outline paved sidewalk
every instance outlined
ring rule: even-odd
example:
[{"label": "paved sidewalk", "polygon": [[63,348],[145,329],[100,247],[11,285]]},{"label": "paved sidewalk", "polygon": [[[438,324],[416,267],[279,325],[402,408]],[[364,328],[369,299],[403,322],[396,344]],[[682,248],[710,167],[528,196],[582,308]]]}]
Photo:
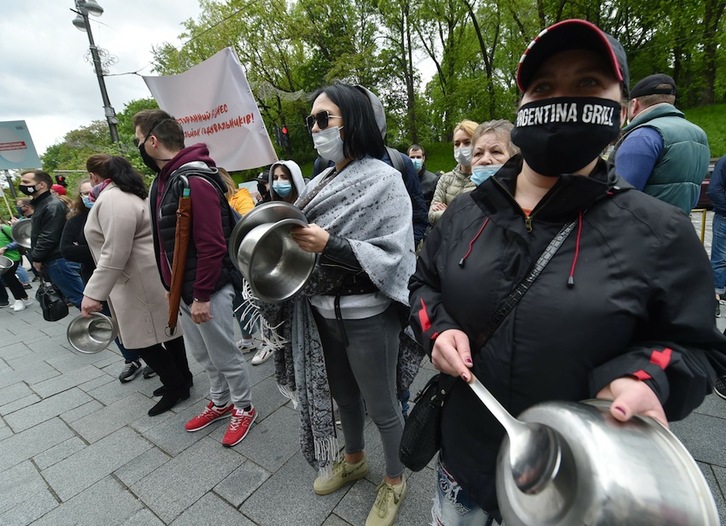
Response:
[{"label": "paved sidewalk", "polygon": [[[196,363],[190,363],[195,377],[191,397],[166,414],[151,418],[145,413],[155,403],[151,392],[160,385],[158,378],[143,380],[140,375],[127,385],[116,380],[124,362],[115,348],[93,355],[83,355],[71,350],[65,338],[66,325],[79,312],[73,308],[69,317],[57,323],[44,322],[37,303],[19,313],[0,308],[0,525],[176,525],[275,525],[332,526],[363,525],[384,472],[377,430],[370,422],[367,428],[367,448],[371,465],[369,476],[331,495],[319,497],[311,491],[315,472],[305,463],[298,446],[298,414],[275,387],[273,361],[250,368],[254,401],[260,414],[246,439],[233,449],[223,448],[220,443],[226,425],[220,422],[196,433],[184,432],[183,423],[206,405],[207,378]],[[726,523],[726,401],[710,394],[700,408],[685,421],[673,423],[672,428],[699,463],[715,495],[722,523]],[[429,468],[409,476],[409,494],[403,503],[397,524],[416,526],[428,524],[434,485],[433,471]],[[432,373],[429,365],[421,371],[411,391],[416,393]],[[726,328],[726,319],[719,319],[719,327]]]}]

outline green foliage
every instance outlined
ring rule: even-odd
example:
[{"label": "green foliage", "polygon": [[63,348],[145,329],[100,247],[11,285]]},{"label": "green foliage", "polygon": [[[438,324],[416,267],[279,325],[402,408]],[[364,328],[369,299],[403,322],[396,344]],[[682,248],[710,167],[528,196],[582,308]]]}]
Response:
[{"label": "green foliage", "polygon": [[718,105],[707,106],[684,111],[687,119],[701,127],[706,132],[708,139],[711,153],[711,157],[720,157],[726,154],[726,124],[726,104],[716,104]]}]

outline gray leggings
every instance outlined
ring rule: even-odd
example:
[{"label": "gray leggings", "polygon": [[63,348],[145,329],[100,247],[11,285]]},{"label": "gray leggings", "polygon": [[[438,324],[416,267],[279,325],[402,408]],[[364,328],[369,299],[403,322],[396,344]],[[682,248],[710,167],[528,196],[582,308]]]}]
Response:
[{"label": "gray leggings", "polygon": [[405,469],[399,458],[399,448],[403,427],[403,419],[396,393],[396,369],[398,356],[400,321],[393,303],[384,313],[365,319],[343,321],[348,343],[347,348],[339,332],[337,320],[324,319],[313,307],[325,358],[328,378],[332,395],[338,405],[347,453],[355,453],[364,450],[364,425],[366,408],[380,432],[386,463],[386,475],[394,478],[402,474]]}]

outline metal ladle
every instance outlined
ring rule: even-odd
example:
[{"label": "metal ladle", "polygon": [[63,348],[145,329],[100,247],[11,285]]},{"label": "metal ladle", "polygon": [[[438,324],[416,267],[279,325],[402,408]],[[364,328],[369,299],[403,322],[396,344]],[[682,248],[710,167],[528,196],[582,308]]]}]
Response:
[{"label": "metal ladle", "polygon": [[516,486],[523,492],[529,494],[536,494],[558,474],[562,458],[561,445],[557,433],[550,427],[540,424],[523,422],[513,417],[478,379],[472,375],[472,379],[469,385],[474,392],[505,429],[511,443],[509,447],[511,470]]}]

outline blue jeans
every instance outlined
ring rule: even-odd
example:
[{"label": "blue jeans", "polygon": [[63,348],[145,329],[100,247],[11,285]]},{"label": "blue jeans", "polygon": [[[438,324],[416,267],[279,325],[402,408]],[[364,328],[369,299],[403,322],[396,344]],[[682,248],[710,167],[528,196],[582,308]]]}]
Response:
[{"label": "blue jeans", "polygon": [[446,470],[439,457],[436,468],[437,482],[437,487],[432,510],[432,526],[490,526],[498,524],[492,516],[477,505],[470,496]]},{"label": "blue jeans", "polygon": [[44,263],[44,268],[51,280],[61,291],[65,297],[80,309],[83,293],[84,285],[80,275],[80,264],[68,261],[62,257],[54,260]]},{"label": "blue jeans", "polygon": [[[27,270],[20,264],[16,270],[16,274],[19,280],[22,284],[25,284],[30,283],[30,279]],[[21,258],[21,262],[22,264],[22,260]]]},{"label": "blue jeans", "polygon": [[712,229],[711,264],[713,272],[715,292],[720,295],[726,294],[726,216],[715,213],[713,218]]}]

